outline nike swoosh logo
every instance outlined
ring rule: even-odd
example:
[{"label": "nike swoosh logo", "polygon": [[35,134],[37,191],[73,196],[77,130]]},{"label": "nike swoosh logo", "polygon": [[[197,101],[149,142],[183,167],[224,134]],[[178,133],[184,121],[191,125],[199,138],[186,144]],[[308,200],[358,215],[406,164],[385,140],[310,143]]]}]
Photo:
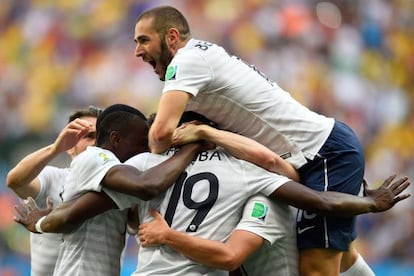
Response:
[{"label": "nike swoosh logo", "polygon": [[301,234],[306,231],[315,227],[316,226],[308,226],[310,227],[306,227],[302,229],[298,228],[297,233],[300,234]]}]

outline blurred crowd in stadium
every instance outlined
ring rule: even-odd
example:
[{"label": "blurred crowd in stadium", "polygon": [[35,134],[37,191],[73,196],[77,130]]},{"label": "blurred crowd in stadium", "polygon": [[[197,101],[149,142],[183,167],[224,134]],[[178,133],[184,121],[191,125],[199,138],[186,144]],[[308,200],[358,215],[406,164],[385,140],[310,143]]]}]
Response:
[{"label": "blurred crowd in stadium", "polygon": [[[216,42],[261,70],[301,102],[320,113],[335,117],[346,122],[356,131],[366,150],[366,178],[371,185],[375,185],[392,173],[414,177],[414,0],[362,0],[356,1],[276,0],[153,0],[95,1],[81,0],[63,1],[41,0],[2,0],[0,7],[0,130],[0,271],[0,275],[23,275],[21,262],[27,265],[28,253],[28,236],[25,229],[13,221],[15,197],[5,185],[6,174],[25,154],[49,143],[64,126],[69,113],[75,109],[94,105],[103,107],[116,102],[130,104],[149,114],[155,111],[162,86],[150,67],[134,56],[133,30],[137,14],[151,7],[166,4],[175,6],[187,16],[194,37]],[[414,203],[410,198],[386,213],[363,215],[358,218],[359,247],[364,257],[378,273],[392,269],[394,263],[401,271],[414,273]],[[63,158],[55,164],[61,165],[68,161]]]}]

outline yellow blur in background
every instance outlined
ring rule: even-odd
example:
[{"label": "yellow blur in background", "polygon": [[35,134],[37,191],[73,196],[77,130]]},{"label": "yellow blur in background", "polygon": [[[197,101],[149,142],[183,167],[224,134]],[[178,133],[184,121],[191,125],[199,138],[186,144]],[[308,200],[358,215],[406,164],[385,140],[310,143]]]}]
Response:
[{"label": "yellow blur in background", "polygon": [[[123,1],[105,0],[96,1],[84,0],[63,1],[41,0],[2,0],[0,6],[0,255],[0,275],[28,275],[29,251],[28,232],[12,221],[17,198],[5,185],[6,174],[23,156],[52,142],[66,122],[72,110],[92,105],[104,107],[114,103],[125,103],[135,106],[148,115],[156,111],[162,85],[152,68],[134,56],[133,32],[136,18],[143,10],[160,5],[173,5],[183,12],[189,22],[193,37],[211,41],[222,45],[230,52],[253,64],[309,108],[326,115],[335,117],[347,123],[356,131],[366,150],[366,178],[373,187],[393,173],[414,178],[414,1],[406,0],[309,1],[239,0],[169,0],[127,0]],[[362,215],[358,219],[358,246],[364,257],[378,275],[414,275],[414,203],[410,198],[386,213]],[[127,276],[136,261],[136,249],[131,238],[126,252],[123,273]],[[68,158],[62,157],[53,162],[58,166],[68,166]]]}]

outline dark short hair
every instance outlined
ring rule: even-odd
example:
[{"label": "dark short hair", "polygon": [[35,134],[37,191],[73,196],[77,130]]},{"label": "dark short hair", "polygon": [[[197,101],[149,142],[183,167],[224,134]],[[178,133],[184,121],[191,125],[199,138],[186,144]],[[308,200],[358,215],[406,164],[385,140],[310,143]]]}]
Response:
[{"label": "dark short hair", "polygon": [[83,117],[93,117],[98,118],[98,116],[102,113],[103,109],[95,106],[90,105],[88,109],[85,109],[77,110],[70,115],[69,117],[68,124],[76,119]]},{"label": "dark short hair", "polygon": [[218,125],[203,115],[199,113],[192,111],[185,111],[182,115],[181,117],[178,125],[180,125],[187,122],[195,121],[199,121],[209,125],[215,127]]},{"label": "dark short hair", "polygon": [[159,37],[164,37],[170,28],[176,28],[180,33],[180,39],[185,40],[191,36],[189,24],[184,16],[180,11],[175,8],[171,6],[161,6],[148,10],[139,15],[136,22],[138,22],[144,18],[153,18],[152,26],[156,32],[161,36]]},{"label": "dark short hair", "polygon": [[138,110],[128,105],[120,104],[114,104],[105,109],[100,115],[97,119],[96,128],[97,132],[96,145],[101,145],[108,140],[110,132],[114,130],[123,131],[130,131],[129,126],[129,122],[137,118],[141,119],[147,125],[147,120],[144,114]]}]

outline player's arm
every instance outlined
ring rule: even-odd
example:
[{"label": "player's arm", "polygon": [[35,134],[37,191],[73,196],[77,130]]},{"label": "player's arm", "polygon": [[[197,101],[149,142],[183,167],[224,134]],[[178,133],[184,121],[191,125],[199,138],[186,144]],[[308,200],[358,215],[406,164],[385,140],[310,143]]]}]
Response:
[{"label": "player's arm", "polygon": [[183,113],[191,96],[190,94],[183,91],[170,91],[162,94],[159,104],[157,114],[149,132],[149,144],[150,148],[153,153],[161,153],[166,151],[170,146],[172,142],[172,136]]},{"label": "player's arm", "polygon": [[175,230],[169,227],[165,220],[157,211],[151,210],[151,214],[155,219],[148,223],[141,224],[139,228],[139,236],[142,246],[167,245],[189,258],[204,265],[229,271],[237,269],[249,256],[263,244],[263,238],[250,232],[242,230],[235,230],[225,243],[218,241],[207,240],[181,232]]},{"label": "player's arm", "polygon": [[40,188],[40,183],[38,177],[39,173],[47,166],[47,164],[59,154],[75,146],[81,137],[86,134],[90,127],[90,123],[84,120],[76,119],[68,124],[61,132],[53,144],[50,145],[36,151],[28,155],[24,158],[8,173],[6,182],[8,187],[14,191],[20,198],[35,197],[38,195]]},{"label": "player's arm", "polygon": [[275,153],[265,146],[251,139],[232,132],[217,129],[205,124],[201,124],[187,123],[176,129],[174,133],[173,140],[173,144],[184,144],[200,140],[206,140],[220,146],[226,150],[232,155],[240,159],[246,160],[272,172],[284,175],[293,180],[299,183],[299,176],[295,168]]},{"label": "player's arm", "polygon": [[367,185],[364,181],[364,197],[356,196],[344,193],[334,192],[323,192],[315,191],[299,183],[291,181],[284,184],[271,194],[271,198],[284,202],[297,208],[314,212],[322,215],[337,216],[353,216],[364,213],[373,212],[373,213],[385,211],[393,207],[396,203],[409,197],[411,194],[404,194],[400,195],[410,184],[406,176],[395,181],[395,174],[386,179],[380,187],[376,189],[367,189]]},{"label": "player's arm", "polygon": [[[47,207],[44,209],[39,209],[33,199],[29,197],[27,201],[22,203],[22,207],[15,206],[16,210],[20,217],[15,217],[15,221],[23,225],[28,230],[35,233],[49,232],[56,233],[69,232],[84,221],[108,210],[117,208],[116,204],[103,192],[88,192],[75,199],[64,203],[52,210],[51,200],[47,200]],[[41,218],[40,222],[36,229],[36,224]]]},{"label": "player's arm", "polygon": [[125,165],[117,165],[111,168],[105,176],[102,185],[110,189],[123,193],[133,195],[143,200],[150,200],[169,188],[174,183],[189,164],[197,153],[202,149],[202,145],[197,143],[193,143],[184,146],[173,156],[160,164],[147,170],[142,172],[131,166]]}]

